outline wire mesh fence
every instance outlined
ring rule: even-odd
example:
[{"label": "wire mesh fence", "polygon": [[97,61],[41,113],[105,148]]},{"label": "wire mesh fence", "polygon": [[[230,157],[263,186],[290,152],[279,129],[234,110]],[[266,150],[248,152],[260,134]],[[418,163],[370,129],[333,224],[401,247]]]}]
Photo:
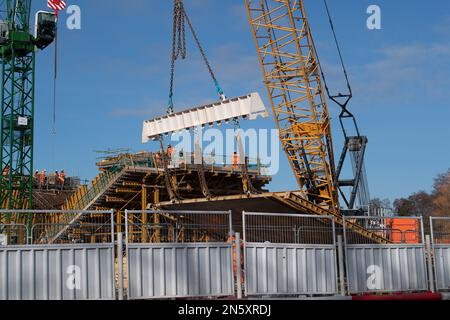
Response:
[{"label": "wire mesh fence", "polygon": [[[366,217],[344,217],[344,222],[350,222],[361,226],[366,230],[375,234],[385,239],[390,243],[395,244],[423,244],[424,240],[423,227],[423,222],[421,217],[370,217],[364,216]],[[355,232],[351,229],[346,227],[346,223],[344,223],[344,237],[347,244],[370,244],[374,243],[372,239]]]},{"label": "wire mesh fence", "polygon": [[28,243],[28,239],[29,235],[27,226],[23,224],[0,224],[0,246],[13,245],[23,245]]},{"label": "wire mesh fence", "polygon": [[431,236],[432,234],[433,243],[438,244],[450,244],[450,217],[431,217],[430,220]]},{"label": "wire mesh fence", "polygon": [[[114,230],[113,211],[63,211],[55,210],[51,211],[33,210],[22,210],[21,212],[14,211],[15,216],[27,216],[26,224],[19,224],[7,223],[1,224],[0,234],[6,234],[8,244],[53,244],[76,243],[101,243],[112,242],[114,238]],[[10,216],[12,215],[12,211],[0,211],[0,214]]]},{"label": "wire mesh fence", "polygon": [[232,229],[231,220],[231,212],[209,212],[187,211],[125,211],[125,230],[128,243],[185,243],[208,242],[226,242],[230,235]]},{"label": "wire mesh fence", "polygon": [[114,237],[114,226],[113,213],[110,211],[85,211],[81,212],[71,211],[70,213],[71,219],[67,219],[68,212],[55,212],[35,214],[35,222],[31,228],[31,232],[33,244],[48,244],[81,243],[108,243],[113,241]]},{"label": "wire mesh fence", "polygon": [[265,242],[283,244],[335,244],[335,222],[333,217],[290,214],[258,213],[253,213],[243,212],[244,241],[249,242]]}]

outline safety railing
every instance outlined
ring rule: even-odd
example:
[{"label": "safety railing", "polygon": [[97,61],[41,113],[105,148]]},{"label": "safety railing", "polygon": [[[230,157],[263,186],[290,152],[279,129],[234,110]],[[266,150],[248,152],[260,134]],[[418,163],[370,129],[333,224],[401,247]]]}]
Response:
[{"label": "safety railing", "polygon": [[63,210],[86,210],[95,198],[103,192],[107,190],[113,180],[114,180],[120,175],[123,168],[121,167],[112,167],[108,172],[102,173],[95,179],[93,181],[90,188],[84,188],[79,192],[75,193],[63,206]]},{"label": "safety railing", "polygon": [[[178,152],[174,151],[170,158],[167,153],[162,154],[161,152],[153,153],[131,154],[125,154],[113,159],[103,161],[99,163],[99,167],[108,169],[115,166],[125,166],[140,167],[160,169],[164,169],[163,158],[164,157],[169,168],[174,169],[182,169],[186,170],[199,163],[203,165],[205,170],[210,171],[242,172],[241,165],[234,163],[233,155],[227,156],[223,155],[205,154],[202,155],[202,161],[196,162],[196,154],[191,152]],[[250,173],[255,173],[259,175],[267,175],[269,167],[268,165],[262,164],[260,158],[254,158],[246,157],[247,169]]]}]

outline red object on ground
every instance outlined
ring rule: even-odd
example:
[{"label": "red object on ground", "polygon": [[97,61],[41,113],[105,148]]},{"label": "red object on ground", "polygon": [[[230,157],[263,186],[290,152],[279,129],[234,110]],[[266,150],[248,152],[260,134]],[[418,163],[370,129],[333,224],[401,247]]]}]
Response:
[{"label": "red object on ground", "polygon": [[442,300],[442,295],[439,293],[434,293],[429,292],[425,293],[398,293],[386,295],[370,295],[356,296],[352,296],[352,300],[358,301],[390,301],[388,300],[397,301],[433,301]]}]

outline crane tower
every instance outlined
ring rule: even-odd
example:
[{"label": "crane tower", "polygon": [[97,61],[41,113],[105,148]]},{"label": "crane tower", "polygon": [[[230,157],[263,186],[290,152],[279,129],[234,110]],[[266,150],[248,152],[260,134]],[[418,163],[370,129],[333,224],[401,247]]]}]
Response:
[{"label": "crane tower", "polygon": [[[52,13],[40,11],[36,16],[36,28],[31,28],[30,24],[31,6],[32,0],[7,0],[2,2],[0,28],[0,57],[2,65],[1,107],[0,154],[2,175],[0,177],[0,198],[3,209],[27,209],[32,207],[33,167],[33,135],[34,127],[35,65],[35,56],[37,49],[42,49],[49,45],[54,40],[56,29],[56,16]],[[33,35],[31,29],[36,29]]]}]

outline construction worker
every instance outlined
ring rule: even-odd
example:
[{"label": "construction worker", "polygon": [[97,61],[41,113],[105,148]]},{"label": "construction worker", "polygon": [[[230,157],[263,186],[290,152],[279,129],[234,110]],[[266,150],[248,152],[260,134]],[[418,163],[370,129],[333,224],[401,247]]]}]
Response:
[{"label": "construction worker", "polygon": [[173,148],[169,143],[169,145],[167,149],[167,154],[170,160],[171,157],[172,159],[174,149]]},{"label": "construction worker", "polygon": [[233,157],[233,168],[234,170],[238,170],[238,166],[239,158],[237,152],[234,152]]},{"label": "construction worker", "polygon": [[59,184],[61,185],[61,189],[63,189],[65,181],[65,174],[64,170],[61,170],[61,171],[59,175]]},{"label": "construction worker", "polygon": [[36,185],[39,185],[39,170],[36,170],[33,177],[34,182],[32,182]]},{"label": "construction worker", "polygon": [[46,179],[46,171],[45,169],[41,171],[39,178],[39,186],[42,190],[43,185],[44,186]]},{"label": "construction worker", "polygon": [[55,185],[59,185],[59,173],[56,169],[55,174],[55,182],[54,180]]},{"label": "construction worker", "polygon": [[[233,249],[233,266],[235,278],[237,275],[237,264],[236,243],[236,239],[234,231],[230,231],[227,241],[228,244],[232,243]],[[243,285],[244,283],[244,255],[243,257],[244,251],[243,242],[241,239],[240,243],[240,247],[241,251],[240,250],[241,255],[240,259],[241,265],[241,281]]]},{"label": "construction worker", "polygon": [[174,149],[173,151],[173,147],[169,144],[167,150],[167,155],[169,163],[170,163],[173,155]]},{"label": "construction worker", "polygon": [[7,164],[4,169],[3,172],[3,177],[8,177],[9,175],[10,170],[10,166]]},{"label": "construction worker", "polygon": [[155,156],[156,163],[156,167],[158,168],[161,167],[161,156],[160,152],[157,152]]}]

